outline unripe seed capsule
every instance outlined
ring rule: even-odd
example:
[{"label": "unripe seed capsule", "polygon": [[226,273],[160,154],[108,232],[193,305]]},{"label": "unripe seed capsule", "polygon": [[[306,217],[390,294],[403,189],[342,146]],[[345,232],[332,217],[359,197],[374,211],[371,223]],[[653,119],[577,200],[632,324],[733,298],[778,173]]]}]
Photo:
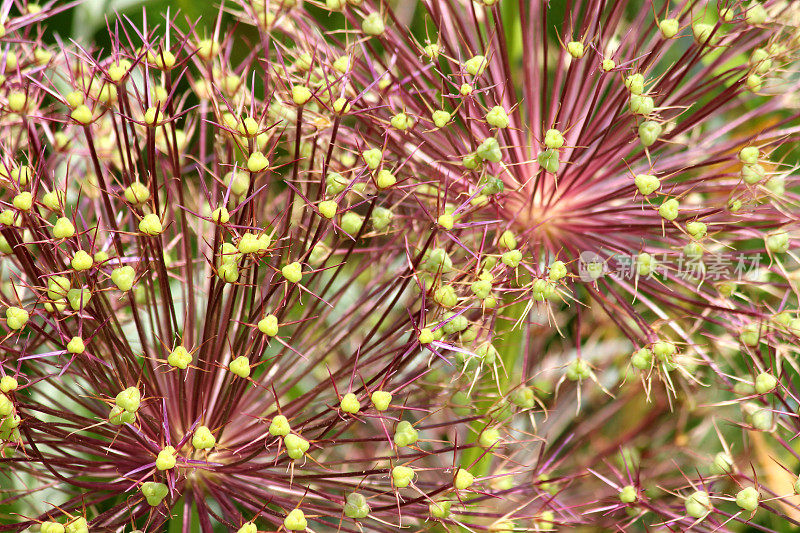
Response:
[{"label": "unripe seed capsule", "polygon": [[410,422],[404,420],[399,422],[395,432],[393,440],[397,447],[403,447],[410,446],[416,443],[418,439],[418,432]]},{"label": "unripe seed capsule", "polygon": [[75,354],[80,354],[84,353],[85,349],[85,345],[82,338],[75,336],[67,343],[66,349],[68,353]]},{"label": "unripe seed capsule", "polygon": [[687,514],[691,517],[698,519],[703,518],[711,512],[712,508],[708,493],[704,491],[696,491],[685,499],[685,507]]},{"label": "unripe seed capsule", "polygon": [[454,487],[458,490],[466,490],[467,488],[471,487],[474,482],[474,477],[471,473],[464,469],[459,468],[456,473],[454,480]]},{"label": "unripe seed capsule", "polygon": [[369,514],[370,508],[365,497],[358,493],[350,493],[347,497],[343,510],[344,514],[349,518],[356,520],[366,518]]},{"label": "unripe seed capsule", "polygon": [[381,15],[377,12],[373,12],[363,19],[361,27],[364,34],[371,36],[379,36],[385,32],[385,25]]},{"label": "unripe seed capsule", "polygon": [[195,430],[192,440],[192,446],[197,450],[212,449],[216,444],[216,439],[207,426],[198,426]]},{"label": "unripe seed capsule", "polygon": [[765,372],[758,375],[755,380],[755,391],[759,394],[765,394],[773,390],[777,386],[778,380],[772,375]]},{"label": "unripe seed capsule", "polygon": [[251,368],[248,358],[245,356],[239,356],[229,363],[228,367],[230,371],[237,376],[244,379],[248,378],[250,376]]},{"label": "unripe seed capsule", "polygon": [[357,397],[354,393],[346,393],[342,398],[340,402],[340,409],[344,412],[351,414],[357,414],[360,409],[360,403]]},{"label": "unripe seed capsule", "polygon": [[626,485],[620,490],[619,494],[619,498],[621,502],[626,503],[631,503],[635,502],[638,498],[636,487],[632,485]]},{"label": "unripe seed capsule", "polygon": [[736,504],[742,509],[746,511],[753,512],[758,508],[759,502],[759,492],[753,487],[746,487],[737,493],[736,498]]},{"label": "unripe seed capsule", "polygon": [[387,391],[382,391],[374,391],[371,395],[371,400],[376,410],[381,412],[386,411],[389,407],[392,400],[392,394]]},{"label": "unripe seed capsule", "polygon": [[156,461],[156,468],[161,471],[169,470],[175,467],[176,463],[176,452],[174,447],[168,445],[161,450],[158,455]]}]

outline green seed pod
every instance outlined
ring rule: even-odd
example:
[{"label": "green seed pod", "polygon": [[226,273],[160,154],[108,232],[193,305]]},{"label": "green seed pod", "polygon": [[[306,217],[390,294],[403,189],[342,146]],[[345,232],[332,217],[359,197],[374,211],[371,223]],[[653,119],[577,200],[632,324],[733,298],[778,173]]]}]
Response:
[{"label": "green seed pod", "polygon": [[71,261],[71,267],[77,271],[83,271],[91,269],[94,264],[93,257],[83,250],[78,250],[80,251],[76,252]]},{"label": "green seed pod", "polygon": [[291,431],[291,428],[288,419],[283,415],[276,415],[271,422],[268,430],[271,435],[285,437],[289,435]]},{"label": "green seed pod", "polygon": [[484,449],[489,449],[497,446],[501,440],[501,436],[499,430],[495,428],[485,428],[481,433],[479,437],[478,442],[479,446]]},{"label": "green seed pod", "polygon": [[364,222],[363,217],[352,211],[348,211],[342,215],[340,225],[343,230],[351,237],[355,238],[361,230]]},{"label": "green seed pod", "polygon": [[237,533],[257,533],[258,530],[256,525],[251,522],[250,522],[243,524],[237,531]]},{"label": "green seed pod", "polygon": [[245,379],[249,377],[251,372],[251,368],[249,360],[246,356],[238,356],[233,360],[229,363],[228,368],[230,372],[241,378]]},{"label": "green seed pod", "polygon": [[66,297],[69,302],[71,308],[76,311],[86,307],[91,299],[92,295],[90,289],[86,288],[81,289],[77,288],[74,288],[69,290]]},{"label": "green seed pod", "polygon": [[429,503],[429,513],[432,518],[441,519],[445,519],[450,516],[451,512],[452,501],[446,500],[437,500]]},{"label": "green seed pod", "polygon": [[690,261],[699,261],[703,256],[704,252],[703,248],[701,244],[697,242],[690,242],[684,246],[683,253],[686,258]]},{"label": "green seed pod", "polygon": [[458,468],[454,477],[454,487],[458,490],[465,490],[472,486],[474,482],[474,476],[468,471],[462,468]]},{"label": "green seed pod", "polygon": [[635,115],[641,115],[645,116],[651,114],[653,111],[655,106],[653,98],[648,96],[643,95],[631,94],[629,102],[630,111]]},{"label": "green seed pod", "polygon": [[757,2],[753,1],[748,6],[744,14],[746,22],[751,25],[762,25],[768,20],[768,14],[764,6]]},{"label": "green seed pod", "polygon": [[641,348],[633,353],[631,357],[631,364],[636,368],[640,370],[648,370],[652,365],[653,357],[653,353],[649,349],[645,348]]},{"label": "green seed pod", "polygon": [[453,286],[449,285],[443,285],[438,289],[436,290],[433,296],[434,301],[443,307],[448,308],[454,307],[458,302],[458,297]]},{"label": "green seed pod", "polygon": [[545,132],[544,141],[545,146],[549,149],[559,149],[564,146],[565,140],[563,134],[559,130],[555,129],[550,129]]},{"label": "green seed pod", "polygon": [[342,175],[336,172],[329,172],[326,177],[326,183],[327,187],[326,190],[329,195],[335,195],[340,193],[344,191],[347,186],[348,182]]},{"label": "green seed pod", "polygon": [[108,417],[110,424],[120,426],[126,424],[133,424],[136,419],[136,414],[132,412],[129,412],[122,408],[117,405],[112,407]]},{"label": "green seed pod", "polygon": [[779,231],[770,235],[765,238],[765,242],[767,250],[772,253],[777,254],[786,253],[789,249],[789,234],[785,231]]},{"label": "green seed pod", "polygon": [[660,216],[665,219],[669,221],[673,221],[678,217],[680,205],[677,199],[673,198],[669,198],[664,201],[661,205],[658,210]]},{"label": "green seed pod", "polygon": [[698,221],[691,221],[686,224],[686,230],[693,238],[697,239],[701,239],[706,236],[707,232],[707,226],[705,223]]},{"label": "green seed pod", "polygon": [[114,268],[111,273],[111,280],[120,291],[127,292],[132,288],[135,280],[136,275],[134,269],[128,265]]},{"label": "green seed pod", "polygon": [[373,227],[376,231],[383,232],[387,230],[391,224],[394,217],[393,212],[389,209],[378,206],[374,208],[371,220]]},{"label": "green seed pod", "polygon": [[149,188],[139,181],[135,181],[124,190],[125,199],[131,204],[136,205],[141,205],[145,203],[150,199],[151,195]]},{"label": "green seed pod", "polygon": [[567,273],[567,269],[565,264],[563,261],[557,260],[552,263],[549,268],[548,274],[548,278],[552,281],[556,282],[566,277]]},{"label": "green seed pod", "polygon": [[639,191],[643,196],[648,196],[658,190],[661,184],[659,178],[655,176],[647,174],[637,174],[634,179],[634,183]]},{"label": "green seed pod", "polygon": [[369,515],[370,508],[365,497],[358,493],[349,493],[346,499],[346,502],[343,510],[346,517],[357,520],[365,518]]},{"label": "green seed pod", "polygon": [[169,492],[169,490],[166,484],[154,482],[144,482],[141,487],[141,491],[146,500],[149,505],[154,507],[160,505],[163,500],[165,499]]},{"label": "green seed pod", "polygon": [[9,307],[5,310],[6,324],[11,330],[21,330],[27,324],[30,314],[24,309],[16,307]]},{"label": "green seed pod", "polygon": [[542,151],[538,154],[537,159],[539,166],[551,174],[555,174],[559,171],[560,165],[558,152],[555,150],[550,149]]},{"label": "green seed pod", "polygon": [[437,110],[432,113],[432,119],[434,123],[437,128],[443,128],[451,121],[452,117],[450,113],[446,111],[442,110]]},{"label": "green seed pod", "polygon": [[446,251],[441,248],[436,248],[426,253],[420,264],[420,268],[424,271],[433,274],[440,272],[444,274],[451,272],[453,265],[452,261]]},{"label": "green seed pod", "polygon": [[85,346],[84,342],[82,338],[77,336],[73,336],[66,346],[67,353],[78,355],[85,352]]},{"label": "green seed pod", "polygon": [[768,373],[764,372],[759,374],[756,378],[754,383],[756,393],[763,395],[775,389],[778,383],[777,378],[772,375]]},{"label": "green seed pod", "polygon": [[733,470],[733,459],[726,451],[720,451],[715,456],[711,466],[710,470],[713,475],[719,475],[731,473]]},{"label": "green seed pod", "polygon": [[18,194],[13,198],[12,203],[15,208],[20,211],[27,212],[32,209],[34,199],[32,193],[25,191]]},{"label": "green seed pod", "polygon": [[[15,391],[18,387],[18,381],[14,377],[6,375],[0,378],[0,392],[7,393]],[[7,416],[8,413],[4,414],[0,413],[0,416]]]},{"label": "green seed pod", "polygon": [[591,368],[585,360],[581,359],[574,359],[567,367],[565,374],[567,379],[571,381],[581,381],[590,377],[591,375]]},{"label": "green seed pod", "polygon": [[343,412],[351,414],[357,414],[360,409],[360,403],[357,397],[354,393],[350,392],[344,395],[341,399],[340,404],[340,408]]},{"label": "green seed pod", "polygon": [[745,346],[754,347],[758,346],[760,339],[760,325],[756,323],[745,324],[740,335],[740,340]]},{"label": "green seed pod", "polygon": [[284,444],[286,447],[288,456],[294,460],[302,458],[309,448],[310,444],[308,441],[294,434],[289,434],[284,437]]},{"label": "green seed pod", "polygon": [[671,39],[676,36],[680,27],[680,22],[676,19],[664,19],[658,23],[658,28],[661,32],[665,39]]},{"label": "green seed pod", "polygon": [[300,262],[292,262],[282,267],[281,272],[284,277],[288,282],[293,283],[297,283],[301,281],[303,273],[302,270],[302,266]]},{"label": "green seed pod", "polygon": [[626,77],[625,82],[626,87],[632,95],[642,95],[644,91],[644,84],[645,80],[643,75],[640,73],[634,73]]},{"label": "green seed pod", "polygon": [[40,529],[41,533],[65,533],[65,526],[57,522],[51,521],[41,523]]},{"label": "green seed pod", "polygon": [[746,487],[737,493],[736,498],[736,504],[742,509],[746,511],[753,512],[758,508],[759,502],[759,492],[753,487]]},{"label": "green seed pod", "polygon": [[[476,153],[466,155],[462,159],[462,163],[465,168],[469,170],[474,170],[480,167],[482,159],[478,153]],[[485,147],[487,155],[493,155],[490,151],[491,146]]]},{"label": "green seed pod", "polygon": [[197,450],[201,450],[212,449],[216,444],[216,439],[207,426],[198,426],[195,430],[192,439],[192,446]]},{"label": "green seed pod", "polygon": [[403,447],[410,446],[416,443],[419,435],[417,431],[410,422],[403,420],[398,423],[393,439],[395,444],[398,448]]},{"label": "green seed pod", "polygon": [[376,410],[380,412],[386,411],[389,407],[392,400],[392,396],[391,392],[378,390],[379,391],[374,391],[371,395],[371,400]]},{"label": "green seed pod", "polygon": [[141,220],[138,227],[140,232],[149,236],[155,236],[160,235],[163,231],[163,227],[161,221],[157,215],[153,214],[147,214]]},{"label": "green seed pod", "polygon": [[480,159],[494,163],[500,162],[502,158],[502,153],[497,139],[493,137],[488,137],[477,147],[476,154]]},{"label": "green seed pod", "polygon": [[663,128],[660,123],[653,121],[643,121],[638,128],[638,136],[643,146],[648,147],[652,146],[657,141],[663,130]]},{"label": "green seed pod", "polygon": [[743,148],[739,152],[738,157],[741,162],[745,164],[752,165],[757,163],[760,156],[760,152],[758,148],[754,146],[748,146]]},{"label": "green seed pod", "polygon": [[473,76],[480,76],[485,70],[488,65],[488,61],[484,56],[480,55],[476,55],[464,63],[464,68],[466,72]]},{"label": "green seed pod", "polygon": [[377,12],[372,12],[363,19],[361,28],[364,34],[371,36],[379,36],[383,34],[385,30],[385,25],[381,15]]},{"label": "green seed pod", "polygon": [[582,42],[576,41],[572,41],[566,44],[566,48],[569,55],[575,59],[580,59],[584,56],[585,52],[585,48]]},{"label": "green seed pod", "polygon": [[89,533],[88,523],[85,517],[77,517],[71,521],[66,524],[65,533]]},{"label": "green seed pod", "polygon": [[619,498],[622,503],[630,504],[638,500],[638,493],[636,488],[632,485],[626,485],[620,490],[619,494]]},{"label": "green seed pod", "polygon": [[696,43],[701,45],[706,44],[712,47],[717,37],[712,38],[712,34],[715,30],[713,25],[695,21],[692,24],[692,31]]},{"label": "green seed pod", "polygon": [[698,519],[702,519],[713,510],[708,493],[704,491],[696,491],[685,499],[685,508],[688,515],[693,518]]},{"label": "green seed pod", "polygon": [[379,189],[386,189],[390,188],[396,184],[397,179],[393,173],[385,169],[382,169],[378,171],[376,178],[376,184]]},{"label": "green seed pod", "polygon": [[176,451],[174,447],[168,445],[161,450],[158,455],[156,459],[156,468],[161,471],[169,470],[175,467],[176,463]]},{"label": "green seed pod", "polygon": [[168,355],[167,362],[172,367],[184,370],[192,363],[192,355],[184,346],[179,345]]},{"label": "green seed pod", "polygon": [[498,105],[493,107],[486,115],[486,120],[489,125],[500,129],[509,127],[510,121],[509,116],[503,107]]},{"label": "green seed pod", "polygon": [[773,413],[769,408],[765,408],[753,402],[747,402],[743,407],[746,416],[746,420],[756,429],[762,431],[772,431],[774,423],[774,417]]}]

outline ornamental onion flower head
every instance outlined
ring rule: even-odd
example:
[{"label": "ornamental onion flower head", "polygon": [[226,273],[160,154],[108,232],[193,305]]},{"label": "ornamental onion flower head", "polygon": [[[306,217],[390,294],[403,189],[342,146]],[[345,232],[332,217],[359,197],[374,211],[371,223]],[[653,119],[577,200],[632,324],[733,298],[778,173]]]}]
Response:
[{"label": "ornamental onion flower head", "polygon": [[666,523],[677,529],[719,530],[775,512],[786,521],[800,516],[765,457],[786,456],[799,426],[791,355],[800,334],[796,248],[798,203],[791,145],[798,137],[796,8],[785,2],[665,3],[583,0],[560,7],[547,0],[410,2],[425,24],[407,27],[390,5],[370,0],[313,2],[238,0],[205,28],[183,31],[172,13],[137,26],[124,19],[109,24],[110,48],[66,43],[52,53],[43,40],[58,4],[4,8],[0,63],[0,244],[3,345],[0,358],[0,474],[13,495],[15,528],[54,531],[123,530],[161,531],[172,520],[205,531],[427,529],[438,527],[490,531],[574,529],[585,524],[622,530]]}]

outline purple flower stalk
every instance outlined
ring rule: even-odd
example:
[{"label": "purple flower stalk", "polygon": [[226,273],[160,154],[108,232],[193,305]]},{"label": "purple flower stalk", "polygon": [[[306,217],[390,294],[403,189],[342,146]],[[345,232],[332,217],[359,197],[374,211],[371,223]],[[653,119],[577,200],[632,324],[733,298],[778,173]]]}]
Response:
[{"label": "purple flower stalk", "polygon": [[[210,32],[180,30],[173,13],[138,27],[123,19],[109,24],[111,50],[75,43],[44,44],[49,17],[70,5],[7,5],[0,13],[0,122],[0,300],[4,314],[0,377],[0,530],[83,531],[160,531],[175,520],[183,531],[390,531],[397,530],[542,531],[592,526],[612,530],[727,531],[745,525],[773,532],[773,520],[798,524],[800,510],[779,466],[791,471],[798,420],[793,357],[800,333],[796,254],[798,198],[791,151],[800,131],[796,101],[797,8],[786,2],[645,2],[573,1],[424,1],[399,8],[369,1],[257,1],[223,6]],[[224,23],[226,12],[256,30],[242,55],[242,33]],[[422,17],[425,31],[404,22],[409,15]]]}]

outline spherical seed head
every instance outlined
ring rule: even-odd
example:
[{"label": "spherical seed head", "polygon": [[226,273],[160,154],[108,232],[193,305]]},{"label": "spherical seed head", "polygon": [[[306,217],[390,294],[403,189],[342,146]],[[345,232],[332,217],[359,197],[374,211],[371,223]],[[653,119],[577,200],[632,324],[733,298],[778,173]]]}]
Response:
[{"label": "spherical seed head", "polygon": [[474,477],[471,473],[464,469],[459,468],[456,472],[454,479],[454,487],[458,490],[465,490],[470,487],[471,487],[474,482]]},{"label": "spherical seed head", "polygon": [[754,146],[748,146],[743,148],[739,152],[738,157],[740,161],[746,164],[753,164],[757,163],[760,155],[760,152],[758,148]]},{"label": "spherical seed head", "polygon": [[293,262],[286,265],[281,269],[282,274],[288,282],[293,283],[298,283],[302,278],[302,266],[300,262]]},{"label": "spherical seed head", "polygon": [[395,444],[399,447],[411,446],[417,442],[419,433],[410,422],[403,420],[398,423],[393,439]]},{"label": "spherical seed head", "polygon": [[277,335],[279,330],[279,326],[277,317],[275,315],[269,314],[259,321],[257,325],[258,329],[264,334],[268,336],[273,337]]},{"label": "spherical seed head", "polygon": [[288,513],[284,520],[284,526],[287,530],[292,531],[304,531],[307,527],[307,521],[304,514],[302,510],[298,509],[294,509]]},{"label": "spherical seed head", "polygon": [[144,216],[139,223],[139,231],[145,235],[154,236],[160,235],[163,231],[163,227],[160,218],[156,215],[151,213]]},{"label": "spherical seed head", "polygon": [[393,186],[397,181],[395,175],[389,171],[382,168],[378,173],[376,179],[376,183],[379,189],[387,189]]},{"label": "spherical seed head", "polygon": [[685,499],[685,507],[687,514],[691,517],[698,519],[705,517],[712,509],[709,496],[707,492],[698,490]]},{"label": "spherical seed head", "polygon": [[85,349],[85,345],[83,339],[77,336],[73,336],[67,344],[66,348],[69,353],[74,354],[80,354],[84,353]]},{"label": "spherical seed head", "polygon": [[357,397],[354,393],[346,393],[342,398],[340,402],[340,409],[344,412],[351,414],[357,414],[360,409],[360,403]]},{"label": "spherical seed head", "polygon": [[91,269],[94,263],[93,257],[83,250],[78,250],[80,251],[76,252],[71,261],[71,267],[77,271],[83,271]]},{"label": "spherical seed head", "polygon": [[261,151],[256,151],[250,155],[248,159],[247,166],[248,170],[252,172],[261,172],[269,167],[269,161],[265,155]]},{"label": "spherical seed head", "polygon": [[398,488],[404,488],[410,485],[414,477],[414,471],[411,467],[403,466],[396,466],[391,469],[391,474],[393,485]]},{"label": "spherical seed head", "polygon": [[385,25],[381,14],[377,12],[372,12],[363,19],[361,27],[364,34],[371,36],[379,36],[383,34],[385,30]]},{"label": "spherical seed head", "polygon": [[627,485],[622,488],[619,493],[619,498],[621,502],[626,503],[631,503],[635,502],[638,498],[637,492],[636,488],[632,485]]},{"label": "spherical seed head", "polygon": [[380,412],[386,411],[389,407],[393,396],[390,392],[386,391],[374,391],[371,395],[371,400],[376,410]]},{"label": "spherical seed head", "polygon": [[268,430],[271,435],[285,437],[289,435],[291,431],[291,428],[288,419],[283,415],[276,415],[271,422]]},{"label": "spherical seed head", "polygon": [[357,519],[362,519],[367,517],[370,511],[370,507],[365,497],[358,493],[351,493],[347,496],[343,511],[348,518]]},{"label": "spherical seed head", "polygon": [[241,378],[245,379],[250,376],[251,368],[249,360],[246,356],[237,356],[234,360],[230,362],[228,367],[230,372]]},{"label": "spherical seed head", "polygon": [[776,377],[769,373],[764,372],[759,374],[756,378],[754,383],[755,385],[755,391],[759,394],[765,394],[770,391],[774,390],[777,385],[778,381]]},{"label": "spherical seed head", "polygon": [[201,450],[212,449],[216,444],[216,439],[207,426],[198,426],[195,430],[192,439],[192,446],[197,450]]},{"label": "spherical seed head", "polygon": [[161,471],[169,470],[175,467],[176,463],[176,452],[174,447],[168,445],[161,450],[158,454],[155,464],[157,469]]}]

